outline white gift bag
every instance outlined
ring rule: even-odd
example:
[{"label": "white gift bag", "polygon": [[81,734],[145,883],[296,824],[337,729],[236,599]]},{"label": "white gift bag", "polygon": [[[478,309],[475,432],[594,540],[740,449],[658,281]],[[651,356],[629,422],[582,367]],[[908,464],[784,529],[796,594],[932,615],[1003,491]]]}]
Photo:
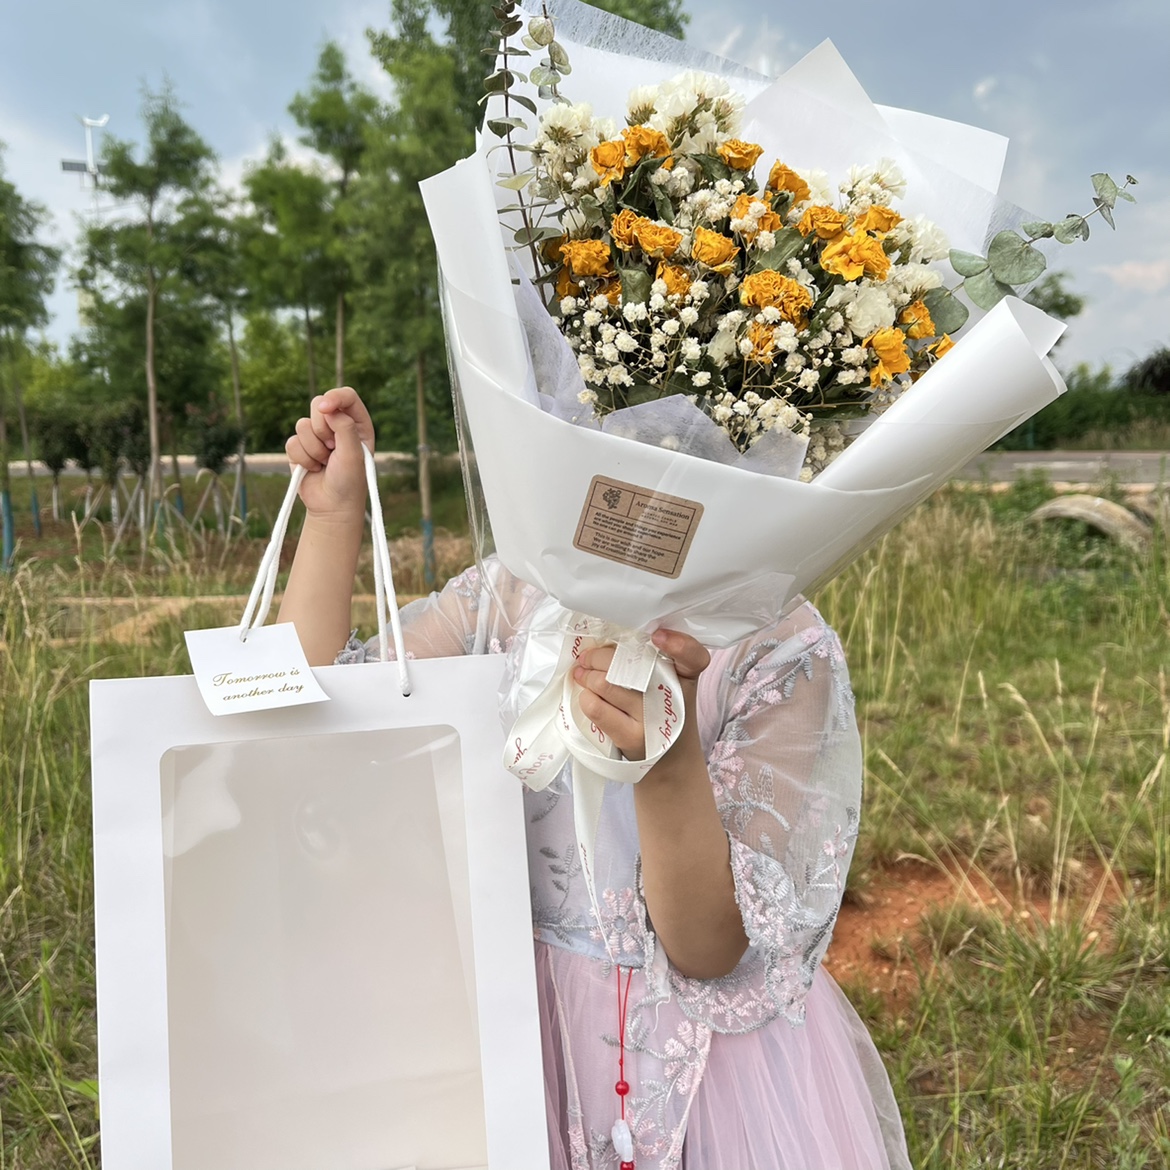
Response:
[{"label": "white gift bag", "polygon": [[503,659],[491,656],[411,661],[406,696],[401,666],[386,662],[313,671],[331,701],[217,718],[208,711],[192,677],[104,680],[91,684],[99,1064],[105,1170],[450,1170],[547,1170],[548,1156],[521,790],[503,769],[497,695]]}]

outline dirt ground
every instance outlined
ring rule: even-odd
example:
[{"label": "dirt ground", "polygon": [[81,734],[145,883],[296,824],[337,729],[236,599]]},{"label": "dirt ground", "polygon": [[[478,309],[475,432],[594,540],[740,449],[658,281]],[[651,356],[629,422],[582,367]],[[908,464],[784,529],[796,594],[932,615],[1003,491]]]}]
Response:
[{"label": "dirt ground", "polygon": [[[1051,913],[1050,893],[1035,886],[1020,893],[1008,876],[994,880],[978,871],[949,870],[916,860],[908,860],[871,873],[860,892],[852,893],[843,904],[824,966],[839,983],[859,985],[882,998],[893,1013],[912,998],[917,988],[918,972],[927,970],[931,963],[930,949],[922,928],[922,917],[933,910],[944,910],[956,904],[1018,920],[1022,924],[1048,921]],[[1118,883],[1097,867],[1077,867],[1070,892],[1060,900],[1066,913],[1090,915],[1091,940],[1108,929],[1109,910],[1124,894]]]}]

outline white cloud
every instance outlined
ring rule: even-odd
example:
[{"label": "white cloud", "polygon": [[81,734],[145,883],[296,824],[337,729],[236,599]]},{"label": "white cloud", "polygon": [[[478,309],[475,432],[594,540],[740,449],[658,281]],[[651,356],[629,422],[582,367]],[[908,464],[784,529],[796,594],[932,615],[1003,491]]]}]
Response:
[{"label": "white cloud", "polygon": [[1127,260],[1117,264],[1108,266],[1096,265],[1096,270],[1105,273],[1119,287],[1153,294],[1160,292],[1170,287],[1170,257],[1156,260]]},{"label": "white cloud", "polygon": [[979,105],[984,105],[994,89],[996,88],[999,82],[998,78],[994,76],[989,76],[983,78],[976,82],[973,88],[972,93],[974,99]]}]

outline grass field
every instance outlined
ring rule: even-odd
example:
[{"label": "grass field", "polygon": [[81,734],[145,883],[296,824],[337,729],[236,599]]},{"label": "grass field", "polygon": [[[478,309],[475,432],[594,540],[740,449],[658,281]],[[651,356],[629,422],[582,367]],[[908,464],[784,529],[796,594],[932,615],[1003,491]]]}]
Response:
[{"label": "grass field", "polygon": [[[836,969],[883,1051],[903,1111],[915,1167],[1026,1167],[1032,1170],[1170,1165],[1170,678],[1170,557],[1160,544],[1145,558],[1127,554],[1075,527],[1037,530],[1023,519],[1045,489],[1033,481],[999,497],[957,488],[931,500],[815,599],[847,645],[866,750],[866,808],[841,931],[857,962]],[[105,560],[102,530],[61,525],[36,542],[23,529],[19,569],[0,585],[0,1004],[0,1170],[98,1166],[86,690],[89,678],[184,671],[183,626],[231,622],[236,614],[213,598],[247,592],[263,541],[183,534],[141,553],[136,544]],[[421,587],[411,494],[387,484],[386,507],[404,593]],[[177,603],[127,641],[117,636],[110,605],[147,608],[158,597],[212,599]],[[275,478],[252,489],[258,529],[285,485]],[[893,895],[927,890],[929,902],[909,919],[887,913]],[[458,534],[461,497],[450,481],[440,490],[439,515]],[[447,573],[469,554],[457,534],[441,542]]]}]

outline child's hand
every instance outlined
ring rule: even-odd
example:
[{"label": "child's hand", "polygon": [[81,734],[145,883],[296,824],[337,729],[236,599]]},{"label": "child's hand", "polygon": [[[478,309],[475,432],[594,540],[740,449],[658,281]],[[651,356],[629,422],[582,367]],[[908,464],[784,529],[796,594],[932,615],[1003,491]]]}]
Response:
[{"label": "child's hand", "polygon": [[[584,652],[574,668],[573,678],[582,688],[580,703],[582,712],[609,737],[627,759],[645,758],[645,743],[643,721],[643,696],[639,692],[615,686],[607,681],[606,674],[615,652],[612,645]],[[697,680],[710,661],[709,652],[693,637],[679,632],[659,629],[651,639],[661,653],[673,661],[691,717],[687,719],[686,728],[693,728]],[[684,735],[680,742],[688,738],[684,727]]]},{"label": "child's hand", "polygon": [[325,517],[336,516],[347,518],[364,513],[366,495],[363,444],[373,451],[374,432],[369,413],[356,392],[348,387],[341,387],[315,397],[310,404],[310,415],[297,420],[296,433],[286,441],[286,452],[291,464],[305,466],[307,472],[300,489],[300,495],[309,513]]}]

